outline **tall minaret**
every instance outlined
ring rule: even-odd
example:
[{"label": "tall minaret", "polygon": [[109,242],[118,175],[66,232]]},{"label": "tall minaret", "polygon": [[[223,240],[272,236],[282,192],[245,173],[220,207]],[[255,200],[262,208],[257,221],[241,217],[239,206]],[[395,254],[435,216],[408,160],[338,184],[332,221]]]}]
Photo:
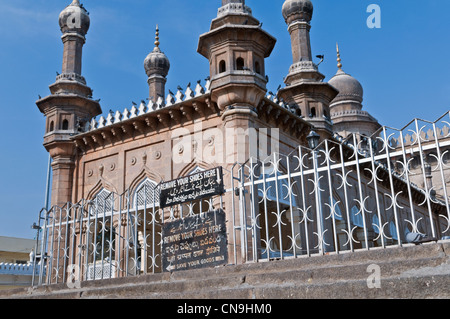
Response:
[{"label": "tall minaret", "polygon": [[57,74],[56,82],[50,86],[51,95],[41,99],[36,102],[39,109],[46,117],[46,126],[44,138],[44,146],[49,152],[53,160],[52,165],[53,174],[52,197],[52,204],[61,206],[72,200],[72,192],[75,146],[70,137],[81,132],[90,119],[102,113],[99,103],[92,99],[92,89],[87,86],[85,78],[81,75],[82,65],[82,50],[90,24],[89,14],[78,0],[75,0],[60,13],[59,22],[62,34],[61,38],[64,45],[62,71]]},{"label": "tall minaret", "polygon": [[291,85],[297,82],[304,81],[320,81],[324,79],[323,75],[319,73],[317,65],[313,63],[310,38],[311,21],[313,13],[313,6],[310,0],[304,0],[300,1],[285,1],[282,10],[283,16],[287,24],[291,39],[291,44],[293,63],[286,78],[286,84]]},{"label": "tall minaret", "polygon": [[152,52],[145,58],[144,62],[144,66],[146,73],[148,77],[149,93],[149,99],[153,101],[153,102],[157,102],[158,98],[162,98],[164,101],[165,94],[165,90],[166,78],[170,69],[170,62],[167,56],[160,50],[159,45],[160,45],[159,38],[159,28],[160,27],[156,26],[156,31],[155,40],[154,44],[155,46]]},{"label": "tall minaret", "polygon": [[306,120],[312,124],[317,132],[324,138],[332,136],[332,125],[329,107],[330,103],[337,94],[337,90],[326,83],[322,82],[325,77],[318,71],[318,67],[313,61],[310,38],[311,21],[313,14],[313,3],[309,0],[286,0],[283,5],[282,9],[282,13],[290,33],[293,61],[288,74],[285,79],[286,88],[279,91],[279,97],[292,106],[298,107],[300,113]]},{"label": "tall minaret", "polygon": [[63,74],[74,74],[81,75],[82,59],[82,49],[86,39],[85,38],[90,25],[90,18],[86,11],[80,4],[78,0],[75,0],[60,14],[59,21],[60,26],[63,33],[62,40],[64,44],[64,49],[62,71]]},{"label": "tall minaret", "polygon": [[[233,162],[245,162],[250,156],[250,146],[251,140],[248,134],[241,134],[237,132],[247,132],[251,129],[257,127],[258,116],[256,109],[263,99],[266,91],[267,79],[265,75],[265,58],[269,57],[276,43],[276,39],[262,29],[262,25],[257,19],[253,17],[251,9],[245,5],[245,0],[222,0],[222,5],[218,10],[217,17],[211,21],[210,31],[200,36],[198,47],[198,52],[208,60],[210,68],[210,80],[211,102],[216,103],[221,115],[222,125],[225,134],[223,143],[226,147],[226,160],[222,163],[217,163],[217,166],[222,166],[226,169],[232,170]],[[233,228],[232,222],[234,217],[230,215],[232,205],[238,205],[226,196],[225,203],[227,210],[228,230]],[[233,249],[229,249],[229,258],[245,261],[247,254],[240,251],[235,253]],[[234,238],[228,236],[229,248],[233,244],[239,244],[243,238]],[[232,131],[237,133],[227,134]]]}]

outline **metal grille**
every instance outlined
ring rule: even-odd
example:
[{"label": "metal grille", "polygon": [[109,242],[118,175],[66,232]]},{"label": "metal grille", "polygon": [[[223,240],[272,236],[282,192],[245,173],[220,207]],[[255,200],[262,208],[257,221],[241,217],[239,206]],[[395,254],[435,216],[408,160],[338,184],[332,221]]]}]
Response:
[{"label": "metal grille", "polygon": [[110,191],[106,190],[107,189],[102,189],[94,198],[93,202],[96,207],[95,206],[95,211],[104,212],[110,212],[112,208],[111,202],[109,199],[110,196],[112,196]]},{"label": "metal grille", "polygon": [[148,179],[147,179],[142,183],[141,183],[136,192],[136,205],[137,207],[152,206],[155,201],[155,205],[159,205],[159,192],[156,188],[157,184],[152,181]]},{"label": "metal grille", "polygon": [[88,267],[87,276],[86,280],[107,279],[112,278],[116,278],[117,266],[115,262],[111,263],[108,262],[103,264],[98,262],[95,264],[90,264]]}]

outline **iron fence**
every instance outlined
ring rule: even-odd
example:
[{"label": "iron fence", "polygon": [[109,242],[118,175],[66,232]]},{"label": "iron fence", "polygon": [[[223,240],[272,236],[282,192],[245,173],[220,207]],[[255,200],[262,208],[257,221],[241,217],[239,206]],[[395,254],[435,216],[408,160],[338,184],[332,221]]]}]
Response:
[{"label": "iron fence", "polygon": [[449,179],[450,173],[450,112],[434,122],[415,119],[402,129],[384,127],[371,137],[352,134],[345,138],[337,135],[321,143],[313,149],[303,146],[296,147],[288,154],[275,153],[267,158],[252,158],[225,168],[226,192],[220,196],[163,209],[159,208],[159,192],[157,184],[147,179],[134,190],[128,190],[121,195],[102,189],[93,199],[40,211],[38,239],[40,247],[38,278],[33,278],[33,284],[44,284],[103,279],[161,272],[162,226],[166,222],[193,216],[219,208],[225,210],[228,220],[229,264],[266,261],[374,249],[448,239],[450,235]]}]

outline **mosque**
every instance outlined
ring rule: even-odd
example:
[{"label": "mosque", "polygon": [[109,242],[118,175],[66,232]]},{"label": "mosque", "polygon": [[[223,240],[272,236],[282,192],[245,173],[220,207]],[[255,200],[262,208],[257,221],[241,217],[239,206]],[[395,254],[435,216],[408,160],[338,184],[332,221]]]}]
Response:
[{"label": "mosque", "polygon": [[[90,24],[90,18],[87,11],[79,1],[75,0],[61,12],[59,19],[64,47],[62,71],[50,87],[51,95],[38,100],[36,104],[46,118],[44,146],[51,153],[53,174],[52,205],[63,205],[86,197],[99,180],[106,179],[111,175],[115,191],[123,191],[131,186],[136,176],[128,166],[137,166],[133,158],[141,160],[143,152],[147,155],[146,165],[153,168],[153,176],[156,182],[190,172],[188,167],[178,167],[173,169],[156,163],[170,152],[171,143],[166,144],[168,133],[182,126],[188,129],[196,120],[202,120],[204,128],[210,127],[223,128],[238,125],[238,119],[244,122],[244,128],[252,126],[282,127],[284,134],[281,139],[291,140],[285,145],[295,145],[306,142],[305,138],[312,127],[324,138],[330,137],[337,133],[345,137],[354,131],[370,137],[381,125],[367,112],[362,110],[363,88],[357,80],[342,70],[340,59],[336,75],[327,83],[314,62],[310,44],[310,32],[313,9],[311,1],[286,1],[282,9],[292,40],[293,63],[286,77],[286,86],[280,89],[275,96],[267,95],[265,63],[276,43],[276,39],[261,28],[260,24],[244,1],[223,1],[217,16],[212,22],[210,31],[200,36],[198,52],[210,61],[210,79],[203,87],[200,82],[194,87],[166,95],[165,84],[170,68],[170,61],[161,49],[157,30],[155,47],[144,60],[144,67],[148,78],[149,98],[128,110],[111,113],[106,117],[95,118],[103,113],[99,101],[93,100],[92,91],[82,74],[82,51]],[[139,153],[136,145],[141,145]]]},{"label": "mosque", "polygon": [[[401,242],[407,233],[422,230],[441,236],[445,229],[438,215],[445,215],[448,208],[446,193],[438,199],[431,195],[431,184],[412,185],[402,174],[393,175],[390,160],[382,161],[384,148],[379,146],[377,158],[368,155],[376,143],[364,145],[370,137],[374,140],[383,133],[381,124],[363,108],[364,89],[360,82],[343,70],[340,52],[337,46],[338,71],[327,83],[313,57],[310,35],[313,6],[312,0],[285,0],[281,10],[290,34],[293,61],[282,87],[275,93],[268,93],[265,63],[275,46],[277,39],[265,31],[244,0],[223,0],[209,31],[199,36],[198,51],[211,68],[206,82],[167,92],[165,87],[171,64],[161,45],[157,27],[154,48],[143,61],[149,88],[148,99],[123,111],[110,112],[105,116],[99,102],[92,97],[92,91],[82,73],[82,54],[90,24],[89,14],[79,0],[74,0],[60,13],[59,20],[64,48],[62,70],[50,88],[50,95],[35,102],[46,119],[44,146],[52,158],[51,206],[60,208],[53,211],[53,221],[66,222],[66,231],[57,231],[60,236],[54,237],[55,228],[48,234],[55,265],[63,266],[62,255],[89,268],[107,254],[117,263],[119,270],[130,269],[125,257],[139,245],[139,252],[134,251],[135,268],[145,272],[154,270],[159,259],[154,242],[161,242],[160,223],[156,225],[155,209],[159,211],[161,220],[201,212],[202,203],[195,206],[183,205],[173,210],[158,210],[158,184],[221,166],[225,170],[225,189],[236,190],[213,200],[210,204],[225,210],[230,259],[239,262],[264,256],[258,245],[265,243],[265,256],[270,259],[270,252],[293,255],[332,250],[365,248]],[[235,189],[236,164],[274,154],[292,154],[306,148],[313,149],[321,142],[328,146],[328,140],[342,148],[324,150],[325,159],[313,167],[314,161],[305,158],[305,167],[311,167],[310,186],[302,188],[303,171],[293,172],[289,160],[281,161],[282,172],[260,163],[261,176],[272,176],[267,182],[261,177],[258,184],[252,180]],[[360,173],[355,163],[337,166],[335,159],[356,160],[351,154],[352,147],[360,144],[365,147],[365,152],[352,154],[363,164]],[[309,223],[308,208],[313,211],[320,206],[332,212],[328,218],[320,217]],[[89,200],[101,214],[87,216],[87,223],[78,210]],[[376,177],[371,178],[367,171],[385,176],[383,182]],[[131,223],[136,230],[134,237],[127,237]],[[129,214],[134,214],[148,223],[137,223]],[[95,222],[101,218],[103,223],[90,230],[95,215]],[[319,229],[316,239],[309,241],[314,229]],[[311,136],[321,139],[311,148]],[[89,254],[89,241],[95,242],[93,253]],[[343,141],[351,141],[352,136],[359,136],[352,143],[338,144]],[[248,218],[238,214],[243,210],[251,213]],[[64,232],[66,251],[58,243],[63,243]],[[347,190],[347,184],[360,185]],[[388,198],[395,199],[397,204],[389,203]],[[259,194],[259,204],[253,196]],[[83,246],[87,253],[77,250]],[[272,183],[272,190],[264,188]],[[62,271],[52,279],[64,275]],[[135,264],[139,254],[140,265]],[[302,170],[303,162],[296,168]]]}]

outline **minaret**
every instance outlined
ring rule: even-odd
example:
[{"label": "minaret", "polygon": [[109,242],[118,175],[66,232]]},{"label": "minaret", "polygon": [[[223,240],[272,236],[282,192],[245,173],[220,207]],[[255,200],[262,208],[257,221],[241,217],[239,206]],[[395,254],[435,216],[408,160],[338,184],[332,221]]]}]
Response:
[{"label": "minaret", "polygon": [[159,97],[164,101],[165,94],[165,90],[166,78],[170,69],[170,62],[166,55],[160,50],[159,45],[160,45],[159,38],[159,28],[157,24],[156,29],[155,41],[154,44],[155,46],[152,52],[148,55],[144,61],[144,66],[146,73],[148,77],[149,93],[149,99],[156,103]]},{"label": "minaret", "polygon": [[210,31],[200,36],[198,48],[198,52],[209,60],[210,64],[211,92],[212,101],[218,104],[219,109],[223,111],[229,108],[251,110],[259,105],[265,94],[267,81],[265,75],[265,58],[269,57],[277,40],[263,30],[259,21],[253,17],[251,9],[245,5],[245,0],[222,0],[222,5],[218,10],[217,18],[212,21]]},{"label": "minaret", "polygon": [[[249,130],[257,127],[258,116],[256,109],[265,97],[267,80],[265,74],[265,58],[269,57],[276,43],[276,39],[263,30],[259,21],[253,17],[251,9],[245,5],[245,0],[223,0],[216,18],[212,20],[210,31],[200,36],[198,48],[198,52],[208,59],[210,67],[210,81],[211,101],[215,103],[220,111],[225,138],[222,145],[226,145],[226,161],[216,164],[232,171],[233,162],[243,162],[250,158],[250,145],[251,141],[248,133],[241,134],[237,132],[249,132]],[[230,196],[226,196],[223,203],[227,208],[227,229],[233,229],[232,205],[239,205]],[[229,258],[244,261],[247,255],[241,251],[234,252],[233,249],[229,249]],[[245,239],[228,236],[229,248],[235,243],[238,245]]]},{"label": "minaret", "polygon": [[51,95],[41,99],[36,102],[39,109],[47,118],[44,140],[44,146],[49,152],[53,160],[52,165],[53,174],[52,197],[52,205],[62,206],[72,200],[72,187],[74,163],[75,147],[71,137],[83,131],[90,119],[102,113],[99,103],[92,99],[92,89],[87,86],[85,78],[81,75],[82,63],[82,50],[90,24],[89,14],[78,0],[75,0],[60,13],[59,22],[62,34],[61,38],[64,45],[62,69],[61,74],[57,73],[56,82],[50,86]]},{"label": "minaret", "polygon": [[291,39],[291,45],[293,62],[285,81],[287,85],[292,85],[298,82],[307,81],[321,81],[325,78],[318,70],[318,66],[313,63],[310,38],[311,21],[313,13],[313,6],[311,1],[308,0],[296,1],[285,1],[282,10],[283,16],[287,24]]},{"label": "minaret", "polygon": [[283,5],[282,9],[282,13],[290,33],[293,61],[285,80],[286,87],[280,90],[278,94],[280,98],[290,105],[298,108],[300,113],[307,121],[311,123],[322,138],[329,138],[332,134],[332,125],[329,107],[330,103],[337,94],[337,90],[326,83],[322,82],[325,77],[318,71],[318,67],[313,61],[311,49],[310,34],[312,15],[313,17],[313,3],[309,0],[286,0]]}]

